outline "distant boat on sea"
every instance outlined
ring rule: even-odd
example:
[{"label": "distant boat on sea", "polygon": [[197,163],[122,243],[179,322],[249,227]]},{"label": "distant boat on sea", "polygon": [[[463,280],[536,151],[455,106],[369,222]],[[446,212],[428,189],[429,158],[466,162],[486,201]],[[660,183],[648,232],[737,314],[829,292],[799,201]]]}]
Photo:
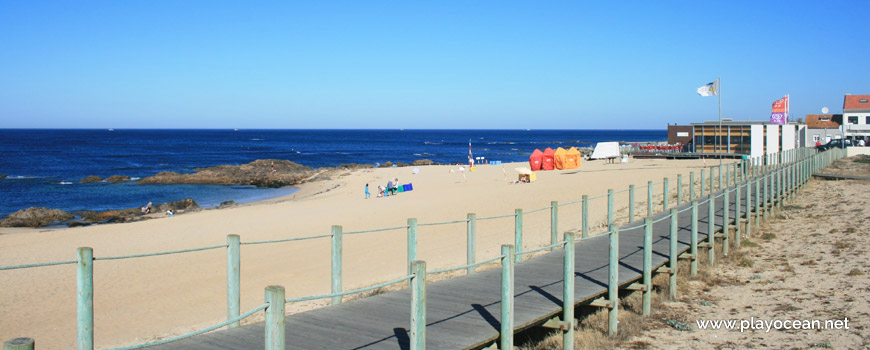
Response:
[{"label": "distant boat on sea", "polygon": [[111,128],[109,129],[107,130],[109,131],[113,131],[115,130]]}]

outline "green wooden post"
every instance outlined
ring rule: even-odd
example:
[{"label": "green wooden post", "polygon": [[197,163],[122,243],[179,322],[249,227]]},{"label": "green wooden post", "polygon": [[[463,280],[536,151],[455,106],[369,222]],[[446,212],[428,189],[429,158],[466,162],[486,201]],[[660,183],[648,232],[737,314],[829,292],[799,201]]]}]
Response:
[{"label": "green wooden post", "polygon": [[742,202],[742,189],[743,185],[737,185],[735,191],[735,237],[734,235],[735,240],[734,243],[735,247],[740,247],[741,243],[742,227],[741,200]]},{"label": "green wooden post", "polygon": [[695,172],[691,172],[690,174],[689,185],[689,196],[688,200],[691,201],[695,200],[694,184],[695,182]]},{"label": "green wooden post", "polygon": [[94,325],[93,302],[93,249],[90,247],[81,247],[77,249],[77,346],[79,350],[90,350],[94,349]]},{"label": "green wooden post", "polygon": [[[411,267],[411,263],[417,260],[417,248],[418,244],[417,239],[417,218],[407,218],[407,262],[408,274],[412,273]],[[410,287],[410,280],[409,285]]]},{"label": "green wooden post", "polygon": [[700,172],[700,185],[699,192],[700,192],[699,196],[702,197],[704,196],[706,184],[705,186],[706,177],[705,175],[706,171],[707,170],[703,169]]},{"label": "green wooden post", "polygon": [[607,194],[607,223],[608,227],[614,223],[614,192],[612,189],[608,189]]},{"label": "green wooden post", "polygon": [[653,214],[653,181],[648,181],[647,192],[648,193],[647,198],[647,206],[648,212],[647,216],[652,216]]},{"label": "green wooden post", "polygon": [[502,265],[501,284],[501,299],[500,340],[500,349],[513,349],[514,317],[514,266],[515,248],[511,245],[501,245],[501,252],[502,256],[501,261]]},{"label": "green wooden post", "polygon": [[285,350],[285,289],[281,286],[272,285],[265,288],[265,302],[269,304],[265,310],[265,350]]},{"label": "green wooden post", "polygon": [[697,275],[698,269],[698,222],[699,218],[698,213],[698,204],[697,200],[692,200],[691,221],[691,228],[690,249],[690,253],[692,257],[690,264],[690,275],[694,276]]},{"label": "green wooden post", "polygon": [[[723,187],[721,181],[720,184],[720,188],[722,188],[726,187],[730,186],[730,171],[731,165],[725,165],[724,167],[725,171],[724,182],[724,187]],[[720,173],[720,177],[721,179],[721,175]]]},{"label": "green wooden post", "polygon": [[31,338],[27,338],[24,337],[20,338],[16,338],[9,340],[4,343],[4,350],[34,350],[35,346],[35,341]]},{"label": "green wooden post", "polygon": [[667,210],[669,206],[669,177],[668,179],[667,177],[663,179],[663,202],[662,200],[663,207],[663,211],[667,211]]},{"label": "green wooden post", "polygon": [[680,206],[682,198],[683,191],[682,186],[682,178],[683,178],[682,174],[678,174],[677,177],[677,191],[676,206]]},{"label": "green wooden post", "polygon": [[730,194],[728,190],[723,190],[723,226],[722,230],[723,236],[723,256],[727,257],[729,252],[729,246],[730,242],[729,235],[729,230],[728,228],[730,220]]},{"label": "green wooden post", "polygon": [[757,177],[753,180],[755,187],[755,206],[754,223],[756,228],[758,228],[760,224],[761,206],[761,180]]},{"label": "green wooden post", "polygon": [[[555,244],[558,240],[558,201],[551,201],[551,244]],[[551,251],[555,250],[555,248],[550,248]]]},{"label": "green wooden post", "polygon": [[709,261],[712,266],[715,266],[715,226],[715,196],[712,194],[710,194],[708,202],[708,242],[709,246],[708,255]]},{"label": "green wooden post", "polygon": [[[717,167],[718,179],[718,190],[722,190],[723,188],[723,176],[722,172],[723,166],[721,165]],[[712,187],[712,178],[711,180],[711,185]],[[711,187],[711,193],[713,192]],[[711,174],[712,176],[712,171]]]},{"label": "green wooden post", "polygon": [[[476,261],[476,213],[467,213],[467,264],[474,264]],[[467,274],[471,274],[475,272],[475,267],[471,266],[466,269]]]},{"label": "green wooden post", "polygon": [[770,178],[769,174],[765,174],[763,178],[764,183],[763,184],[763,201],[762,210],[763,208],[762,218],[766,220],[767,219],[768,211],[769,195],[770,191],[769,190]]},{"label": "green wooden post", "polygon": [[629,222],[633,222],[634,221],[635,213],[635,185],[633,184],[629,186]]},{"label": "green wooden post", "polygon": [[[227,243],[228,247],[227,252],[227,319],[231,319],[240,315],[240,236],[233,234],[227,235]],[[240,326],[240,322],[238,321],[227,325],[228,329]]]},{"label": "green wooden post", "polygon": [[669,275],[669,294],[672,300],[677,298],[677,280],[678,258],[678,211],[675,207],[670,210],[670,233],[669,266],[670,270]]},{"label": "green wooden post", "polygon": [[619,229],[615,224],[610,228],[609,262],[608,298],[610,305],[608,320],[608,334],[611,336],[617,336],[618,318],[618,306],[619,302],[618,295],[618,280],[619,258]]},{"label": "green wooden post", "polygon": [[643,257],[643,273],[642,282],[644,286],[642,294],[642,316],[649,316],[651,313],[652,276],[652,263],[651,259],[652,253],[652,219],[648,217],[644,219],[644,234]]},{"label": "green wooden post", "polygon": [[783,166],[777,171],[777,182],[778,180],[777,192],[778,196],[777,207],[778,210],[782,208],[783,203],[785,199],[786,191],[786,177],[787,167]]},{"label": "green wooden post", "polygon": [[563,313],[562,318],[563,322],[567,323],[567,330],[563,332],[563,349],[573,349],[574,337],[574,313],[575,267],[575,246],[574,244],[575,234],[571,232],[564,232],[564,238],[565,242],[563,266]]},{"label": "green wooden post", "polygon": [[715,167],[711,167],[710,169],[709,178],[709,193],[713,193],[715,184],[714,183],[714,179]]},{"label": "green wooden post", "polygon": [[581,238],[588,238],[588,214],[589,204],[588,195],[582,195],[582,224],[581,222],[582,229]]},{"label": "green wooden post", "polygon": [[427,273],[425,261],[416,260],[411,263],[412,268],[411,289],[411,298],[412,300],[410,322],[410,350],[424,350],[426,347],[426,300],[427,297],[426,286]]},{"label": "green wooden post", "polygon": [[[523,209],[515,209],[515,244],[516,253],[520,253],[523,251],[522,239],[523,225]],[[522,261],[522,255],[516,254],[515,261],[518,263]]]},{"label": "green wooden post", "polygon": [[[342,273],[343,269],[342,265],[343,255],[343,242],[342,225],[333,225],[331,229],[332,237],[331,258],[331,293],[338,293],[342,291]],[[331,299],[331,304],[333,305],[341,303],[343,297],[339,296],[333,296]]]}]

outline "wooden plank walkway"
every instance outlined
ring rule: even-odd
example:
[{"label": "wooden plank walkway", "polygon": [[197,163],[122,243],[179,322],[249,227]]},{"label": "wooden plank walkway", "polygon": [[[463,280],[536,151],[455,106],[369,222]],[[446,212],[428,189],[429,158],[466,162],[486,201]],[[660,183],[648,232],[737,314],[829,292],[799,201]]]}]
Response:
[{"label": "wooden plank walkway", "polygon": [[[286,317],[286,341],[288,349],[409,349],[410,289],[403,289],[292,315]],[[501,271],[497,268],[473,274],[431,283],[427,287],[427,316],[426,341],[428,349],[478,349],[497,341],[499,334]],[[562,297],[563,249],[557,250],[517,264],[515,270],[515,332],[536,326],[561,313]],[[574,300],[578,306],[607,293],[609,239],[607,235],[600,235],[576,243],[575,284]],[[156,346],[150,349],[264,349],[264,324],[258,323]],[[642,278],[643,228],[620,231],[620,253],[619,284],[623,287]],[[665,219],[653,225],[653,267],[657,268],[668,262],[669,253],[670,219]],[[691,209],[678,214],[678,248],[681,253],[689,249],[691,232]],[[698,238],[700,242],[706,241],[708,233],[707,214],[709,205],[705,203],[698,207]],[[715,229],[720,232],[724,222],[723,198],[718,198],[715,204]],[[743,196],[738,201],[733,194],[729,196],[729,218],[734,219],[736,202],[744,213],[746,191],[742,191]],[[636,221],[622,227],[638,226],[643,221]],[[658,213],[653,219],[664,218],[669,213]],[[678,209],[688,208],[691,203],[683,203]]]}]

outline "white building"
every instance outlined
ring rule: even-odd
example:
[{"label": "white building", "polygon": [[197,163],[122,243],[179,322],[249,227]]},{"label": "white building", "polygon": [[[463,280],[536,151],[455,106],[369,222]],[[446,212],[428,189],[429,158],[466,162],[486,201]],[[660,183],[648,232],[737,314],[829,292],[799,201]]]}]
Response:
[{"label": "white building", "polygon": [[870,140],[870,95],[845,95],[843,109],[843,122],[841,129],[846,139],[856,140],[861,139]]}]

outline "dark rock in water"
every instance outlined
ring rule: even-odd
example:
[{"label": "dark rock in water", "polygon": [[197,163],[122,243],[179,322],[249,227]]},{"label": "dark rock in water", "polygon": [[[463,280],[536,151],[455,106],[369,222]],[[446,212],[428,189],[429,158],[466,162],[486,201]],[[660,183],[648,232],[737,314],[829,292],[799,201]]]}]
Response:
[{"label": "dark rock in water", "polygon": [[231,201],[225,201],[220,203],[218,207],[218,209],[222,209],[235,206],[238,204],[234,201],[230,200]]},{"label": "dark rock in water", "polygon": [[122,182],[129,181],[132,179],[128,176],[120,175],[116,175],[106,178],[106,182],[111,183],[117,183]]},{"label": "dark rock in water", "polygon": [[286,160],[265,159],[238,166],[225,165],[196,169],[196,173],[190,174],[181,174],[173,172],[161,172],[153,176],[144,178],[137,184],[233,184],[254,185],[260,187],[279,187],[298,184],[308,180],[317,173],[314,169]]},{"label": "dark rock in water", "polygon": [[388,161],[379,165],[379,167],[384,168],[388,168],[393,166],[393,163],[389,161]]},{"label": "dark rock in water", "polygon": [[74,219],[74,215],[58,209],[50,209],[42,207],[32,207],[27,209],[17,211],[11,214],[5,219],[0,221],[0,227],[38,227],[62,221]]},{"label": "dark rock in water", "polygon": [[102,178],[98,176],[92,175],[93,176],[89,176],[80,180],[79,183],[92,183],[104,181],[103,180]]},{"label": "dark rock in water", "polygon": [[179,213],[187,211],[195,211],[200,209],[200,206],[192,199],[188,198],[179,201],[163,203],[153,208],[153,212],[159,213],[167,211],[171,209],[175,213]]},{"label": "dark rock in water", "polygon": [[9,176],[5,174],[0,174],[0,179],[6,178]]},{"label": "dark rock in water", "polygon": [[93,224],[93,222],[87,221],[72,221],[67,224],[68,227],[79,227],[88,226]]},{"label": "dark rock in water", "polygon": [[414,160],[413,165],[417,166],[424,165],[432,165],[436,163],[429,159],[417,159],[419,160]]}]

